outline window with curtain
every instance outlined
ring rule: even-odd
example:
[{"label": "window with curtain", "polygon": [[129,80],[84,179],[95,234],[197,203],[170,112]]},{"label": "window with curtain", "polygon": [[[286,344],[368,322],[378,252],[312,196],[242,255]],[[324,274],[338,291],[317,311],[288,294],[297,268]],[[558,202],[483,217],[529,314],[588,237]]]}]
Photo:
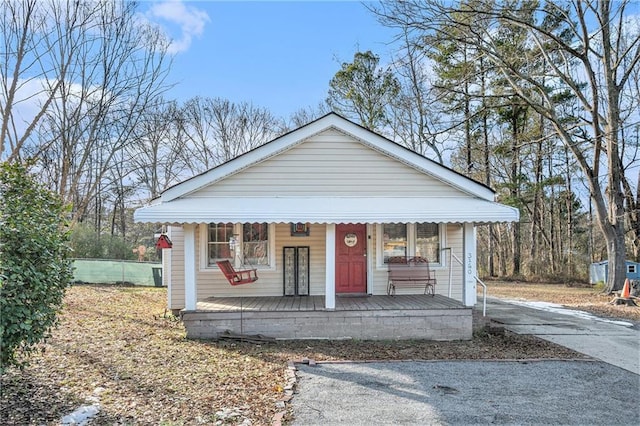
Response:
[{"label": "window with curtain", "polygon": [[382,260],[382,264],[388,263],[388,258],[397,256],[404,257],[419,256],[427,259],[432,263],[436,264],[441,263],[440,249],[441,251],[441,240],[440,225],[437,223],[419,223],[415,224],[383,224],[380,228],[382,235]]},{"label": "window with curtain", "polygon": [[440,236],[438,223],[417,223],[416,229],[415,256],[419,256],[427,259],[433,263],[440,263]]},{"label": "window with curtain", "polygon": [[383,255],[384,263],[388,262],[389,257],[402,256],[408,256],[407,231],[407,224],[385,224],[382,226],[383,230]]},{"label": "window with curtain", "polygon": [[244,259],[244,263],[249,264],[254,266],[259,265],[269,265],[269,227],[267,223],[244,223],[243,228],[242,243]]}]

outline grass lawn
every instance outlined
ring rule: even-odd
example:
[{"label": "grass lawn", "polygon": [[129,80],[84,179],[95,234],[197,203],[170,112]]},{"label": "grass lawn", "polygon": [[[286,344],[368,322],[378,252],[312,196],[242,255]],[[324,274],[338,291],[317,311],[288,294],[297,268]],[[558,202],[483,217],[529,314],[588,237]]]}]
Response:
[{"label": "grass lawn", "polygon": [[[530,337],[507,334],[498,336],[479,331],[472,341],[442,342],[420,341],[381,342],[359,341],[299,341],[262,344],[186,340],[182,322],[165,315],[166,289],[107,286],[75,286],[68,290],[59,326],[24,371],[11,370],[0,378],[0,420],[7,425],[57,424],[62,417],[98,397],[102,410],[91,424],[179,425],[212,424],[221,421],[220,412],[238,413],[236,420],[226,420],[227,424],[250,420],[252,424],[271,424],[274,415],[281,410],[287,361],[306,357],[317,360],[483,359],[572,358],[580,356],[567,349]],[[496,285],[490,283],[490,294],[495,294]]]}]

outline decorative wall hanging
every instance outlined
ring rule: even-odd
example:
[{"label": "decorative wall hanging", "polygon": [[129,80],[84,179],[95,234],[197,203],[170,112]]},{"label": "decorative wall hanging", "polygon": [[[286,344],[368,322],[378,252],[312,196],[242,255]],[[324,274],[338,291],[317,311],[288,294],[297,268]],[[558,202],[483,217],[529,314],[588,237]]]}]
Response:
[{"label": "decorative wall hanging", "polygon": [[344,238],[344,242],[347,247],[353,247],[357,245],[358,241],[357,235],[353,233],[347,233]]},{"label": "decorative wall hanging", "polygon": [[299,223],[291,223],[291,236],[309,236],[309,224],[307,223],[303,223],[297,222]]}]

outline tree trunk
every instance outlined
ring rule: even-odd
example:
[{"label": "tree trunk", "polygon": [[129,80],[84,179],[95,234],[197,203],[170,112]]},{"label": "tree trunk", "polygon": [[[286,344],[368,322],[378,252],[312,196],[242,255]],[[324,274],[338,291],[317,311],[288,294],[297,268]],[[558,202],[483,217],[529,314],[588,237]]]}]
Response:
[{"label": "tree trunk", "polygon": [[607,246],[608,264],[608,276],[607,285],[604,292],[609,293],[616,291],[621,290],[626,276],[626,263],[625,248],[624,233],[617,228],[611,227],[611,235],[607,237],[608,242]]},{"label": "tree trunk", "polygon": [[531,216],[530,235],[529,266],[529,273],[535,275],[539,274],[538,248],[538,229],[542,215],[540,211],[542,202],[542,184],[543,148],[544,120],[543,116],[540,116],[540,122],[539,131],[535,164],[534,166],[535,180],[535,184],[533,196],[533,204]]},{"label": "tree trunk", "polygon": [[[519,136],[518,125],[518,119],[517,106],[514,106],[512,113],[512,148],[511,171],[511,196],[513,200],[518,200],[520,195],[519,186],[519,169],[520,153],[518,143]],[[513,224],[513,275],[519,275],[521,271],[521,224],[519,220]]]},{"label": "tree trunk", "polygon": [[566,221],[567,235],[566,239],[567,247],[566,254],[567,252],[567,274],[572,277],[575,271],[573,256],[573,197],[571,181],[570,162],[568,149],[565,147],[566,183],[565,193],[566,213]]}]

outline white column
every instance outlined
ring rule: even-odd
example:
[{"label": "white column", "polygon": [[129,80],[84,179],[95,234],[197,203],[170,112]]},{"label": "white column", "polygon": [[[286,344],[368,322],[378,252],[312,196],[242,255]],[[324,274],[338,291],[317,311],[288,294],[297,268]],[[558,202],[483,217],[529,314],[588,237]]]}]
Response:
[{"label": "white column", "polygon": [[367,244],[366,248],[367,264],[367,293],[372,296],[373,292],[373,265],[375,261],[373,254],[374,253],[373,246],[373,242],[371,238],[373,232],[372,228],[376,225],[370,224],[366,224],[366,232]]},{"label": "white column", "polygon": [[184,262],[185,294],[185,310],[195,310],[196,308],[197,297],[196,292],[196,273],[195,250],[195,230],[196,226],[193,224],[186,224],[183,226],[184,234]]},{"label": "white column", "polygon": [[326,224],[326,260],[325,269],[326,273],[325,292],[325,310],[335,310],[335,224]]},{"label": "white column", "polygon": [[[172,292],[173,288],[172,283],[172,249],[162,249],[162,253],[163,269],[162,274],[164,283],[166,283],[167,289],[167,305],[171,310],[173,306],[172,301]],[[167,226],[167,234],[170,240],[172,239],[172,226]]]},{"label": "white column", "polygon": [[464,257],[463,262],[464,266],[463,277],[463,288],[462,301],[465,306],[474,306],[477,300],[476,287],[476,282],[475,278],[476,274],[476,232],[473,223],[465,223],[463,230],[463,243]]}]

